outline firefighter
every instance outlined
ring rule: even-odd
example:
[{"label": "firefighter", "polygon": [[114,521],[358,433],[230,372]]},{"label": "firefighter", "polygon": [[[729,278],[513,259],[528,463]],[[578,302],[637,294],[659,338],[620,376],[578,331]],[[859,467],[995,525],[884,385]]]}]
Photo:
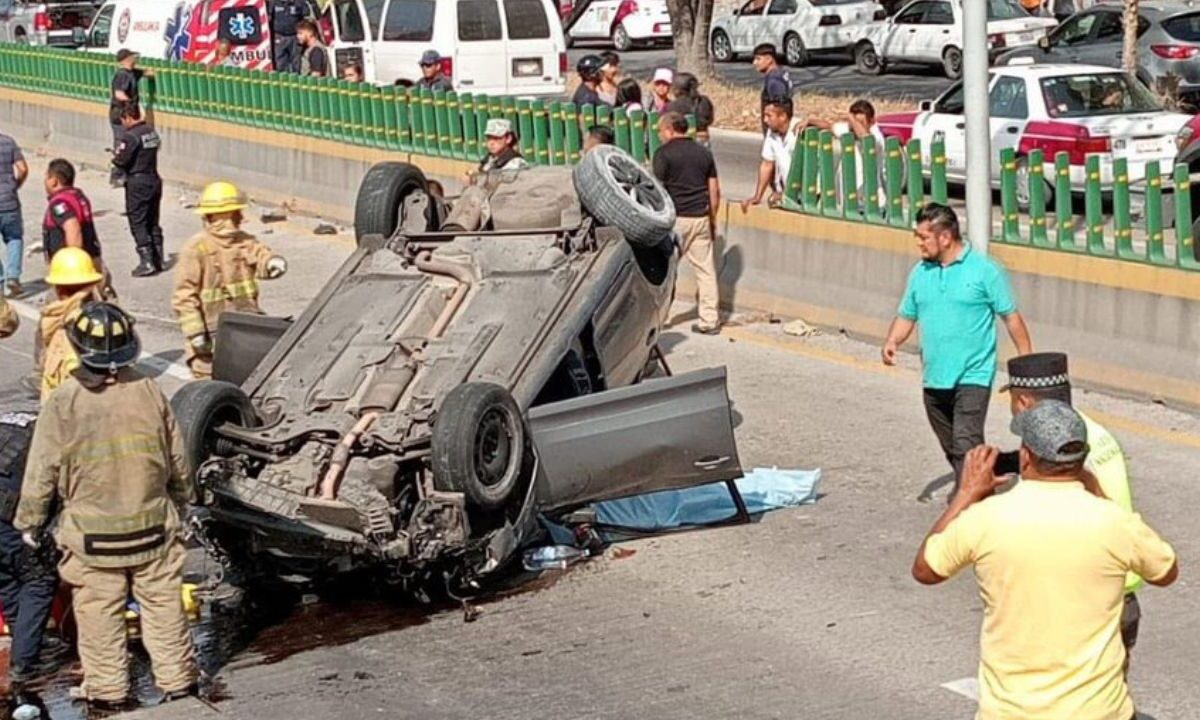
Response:
[{"label": "firefighter", "polygon": [[185,350],[189,367],[196,378],[211,378],[215,339],[219,316],[226,310],[260,313],[258,279],[276,279],[287,271],[287,261],[257,239],[241,230],[242,212],[247,206],[245,196],[229,182],[213,182],[204,189],[197,210],[203,218],[204,230],[187,241],[181,249],[176,271],[175,289],[172,304],[187,342]]},{"label": "firefighter", "polygon": [[81,248],[65,247],[58,251],[51,260],[49,272],[45,281],[54,289],[56,298],[44,305],[39,322],[40,358],[41,398],[43,403],[50,393],[62,384],[78,366],[78,359],[67,336],[66,327],[79,313],[87,303],[103,300],[100,289],[104,277],[96,269],[90,256]]},{"label": "firefighter", "polygon": [[[14,525],[29,546],[52,523],[57,544],[64,554],[59,566],[63,581],[72,588],[85,697],[94,711],[120,711],[129,706],[129,679],[124,612],[130,593],[140,605],[142,641],[151,658],[155,682],[170,701],[196,693],[198,675],[187,620],[180,600],[185,552],[181,523],[193,493],[185,446],[170,407],[156,384],[132,367],[141,350],[131,317],[114,305],[97,301],[86,306],[66,330],[82,367],[45,401],[34,432]],[[56,518],[51,516],[51,506],[56,497],[61,506]]]},{"label": "firefighter", "polygon": [[161,144],[161,138],[154,129],[144,122],[140,108],[135,103],[123,105],[121,119],[125,132],[112,157],[113,165],[123,170],[125,175],[125,204],[128,223],[135,242],[139,263],[131,273],[135,277],[144,277],[156,274],[164,269],[164,237],[159,223],[163,186],[158,171],[157,157]]}]

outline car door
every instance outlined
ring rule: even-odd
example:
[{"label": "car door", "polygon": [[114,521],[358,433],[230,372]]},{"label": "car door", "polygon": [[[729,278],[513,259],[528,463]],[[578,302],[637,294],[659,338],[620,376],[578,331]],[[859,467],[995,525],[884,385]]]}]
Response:
[{"label": "car door", "polygon": [[455,87],[461,91],[494,95],[508,94],[508,83],[507,52],[498,0],[457,0],[456,35],[458,41],[455,62]]},{"label": "car door", "polygon": [[553,16],[553,8],[542,0],[501,0],[504,11],[507,83],[506,94],[546,94],[562,81],[559,53],[563,48],[552,32],[551,22],[559,22]]},{"label": "car door", "polygon": [[765,20],[766,0],[748,0],[738,11],[731,23],[731,42],[735,53],[747,53],[752,51]]},{"label": "car door", "polygon": [[1075,62],[1113,67],[1120,66],[1124,34],[1124,23],[1121,10],[1105,8],[1096,12],[1097,18],[1091,34],[1087,42],[1079,46]]},{"label": "car door", "polygon": [[601,21],[602,9],[611,18],[613,0],[593,0],[588,5],[579,18],[570,27],[571,36],[577,38],[599,38],[607,36],[607,28],[603,27]]},{"label": "car door", "polygon": [[1026,80],[1019,76],[998,76],[992,85],[989,94],[992,171],[992,178],[998,178],[1000,173],[999,156],[1002,150],[1009,148],[1016,149],[1029,119],[1029,106]]},{"label": "car door", "polygon": [[[787,31],[792,24],[799,9],[799,0],[771,0],[764,19],[761,23],[761,32],[755,36],[755,44],[768,42],[774,44],[780,53],[785,53],[784,38]],[[802,29],[796,28],[798,32]]]},{"label": "car door", "polygon": [[913,137],[921,141],[923,159],[927,159],[930,155],[932,143],[940,137],[945,144],[947,177],[958,179],[965,177],[966,158],[965,153],[964,91],[962,81],[956,83],[934,103],[931,110],[918,125],[914,126]]},{"label": "car door", "polygon": [[909,56],[924,62],[941,62],[944,48],[950,44],[955,44],[956,9],[948,0],[934,0],[928,7],[914,33],[910,34]]},{"label": "car door", "polygon": [[334,31],[334,39],[329,71],[331,76],[340,77],[344,67],[356,62],[362,66],[365,78],[375,78],[373,42],[367,36],[368,25],[363,11],[358,0],[332,0],[332,15]]},{"label": "car door", "polygon": [[112,4],[107,4],[96,15],[88,32],[85,48],[92,51],[107,52],[109,48],[111,32],[116,6]]},{"label": "car door", "polygon": [[639,384],[534,407],[529,411],[528,422],[539,465],[536,494],[539,511],[565,510],[587,503],[735,479],[742,475],[735,442],[724,368],[712,368],[667,378],[647,380]]},{"label": "car door", "polygon": [[911,4],[901,10],[889,24],[886,34],[878,50],[881,56],[888,61],[903,60],[911,59],[909,50],[912,46],[926,12],[933,3],[929,1],[922,1]]},{"label": "car door", "polygon": [[1075,14],[1047,36],[1048,47],[1043,49],[1040,60],[1046,62],[1054,62],[1075,63],[1079,62],[1079,52],[1087,43],[1095,26],[1100,11],[1089,11]]},{"label": "car door", "polygon": [[393,84],[398,80],[416,81],[421,75],[418,60],[423,50],[432,48],[448,54],[450,48],[434,47],[433,43],[436,9],[436,0],[389,0],[383,12],[382,22],[375,46],[376,74],[374,80],[382,84]]}]

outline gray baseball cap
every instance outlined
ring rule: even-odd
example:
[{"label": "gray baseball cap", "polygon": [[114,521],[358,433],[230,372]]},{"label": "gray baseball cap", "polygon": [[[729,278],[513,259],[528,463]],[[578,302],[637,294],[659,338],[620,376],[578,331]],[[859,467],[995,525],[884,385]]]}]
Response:
[{"label": "gray baseball cap", "polygon": [[419,61],[419,65],[434,65],[439,64],[442,58],[436,50],[431,49],[423,52]]},{"label": "gray baseball cap", "polygon": [[1084,459],[1088,453],[1086,424],[1080,415],[1067,403],[1057,400],[1043,400],[1032,408],[1016,416],[1011,423],[1011,431],[1020,437],[1023,445],[1039,458],[1050,462],[1071,463]]}]

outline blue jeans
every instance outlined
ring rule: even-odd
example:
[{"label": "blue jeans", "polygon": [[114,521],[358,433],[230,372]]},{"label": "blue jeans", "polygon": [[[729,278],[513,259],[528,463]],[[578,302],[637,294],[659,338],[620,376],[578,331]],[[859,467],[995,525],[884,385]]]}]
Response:
[{"label": "blue jeans", "polygon": [[0,235],[6,247],[7,252],[3,264],[2,281],[19,281],[22,271],[24,245],[23,240],[23,222],[20,210],[5,212],[0,212]]}]

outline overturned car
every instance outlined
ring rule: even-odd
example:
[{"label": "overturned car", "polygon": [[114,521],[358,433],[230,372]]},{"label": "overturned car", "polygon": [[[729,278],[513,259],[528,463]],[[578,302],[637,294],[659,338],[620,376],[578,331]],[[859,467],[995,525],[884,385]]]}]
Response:
[{"label": "overturned car", "polygon": [[226,314],[218,332],[213,380],[189,383],[171,400],[192,456],[204,520],[201,541],[255,574],[314,578],[365,567],[383,567],[407,583],[441,579],[461,588],[502,567],[537,528],[537,514],[563,515],[589,502],[740,477],[723,368],[643,380],[666,367],[657,346],[672,298],[677,256],[672,230],[675,210],[660,184],[626,153],[608,146],[589,153],[576,169],[547,167],[488,174],[450,200],[413,165],[385,162],[372,167],[360,185],[356,207],[357,248],[296,320]]}]

